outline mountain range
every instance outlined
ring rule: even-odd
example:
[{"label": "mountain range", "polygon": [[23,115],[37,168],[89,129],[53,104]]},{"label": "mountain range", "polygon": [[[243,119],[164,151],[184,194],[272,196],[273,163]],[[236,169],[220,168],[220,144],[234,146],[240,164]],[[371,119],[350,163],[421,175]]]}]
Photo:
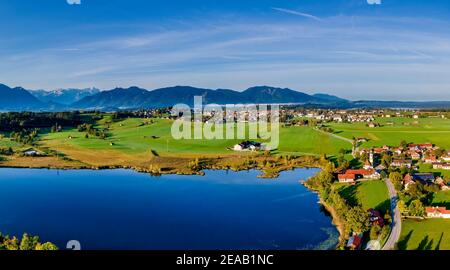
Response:
[{"label": "mountain range", "polygon": [[275,103],[280,104],[293,103],[300,104],[309,103],[328,104],[337,102],[330,97],[326,98],[318,97],[289,89],[276,88],[265,86],[253,87],[241,92],[227,89],[219,89],[215,90],[191,87],[189,86],[176,86],[149,91],[137,87],[123,88],[117,88],[84,98],[71,105],[75,108],[103,108],[107,107],[124,108],[151,108],[172,106],[179,103],[187,104],[193,107],[194,96],[203,96],[203,104],[236,104],[241,103],[250,104],[264,104]]},{"label": "mountain range", "polygon": [[42,90],[38,90],[30,91],[31,94],[40,100],[44,102],[48,102],[57,103],[65,105],[69,105],[82,99],[85,97],[94,95],[99,93],[101,91],[96,88],[87,88],[85,89],[59,89],[50,91]]},{"label": "mountain range", "polygon": [[321,93],[312,95],[286,88],[280,88],[268,86],[258,86],[249,88],[243,91],[238,91],[227,89],[207,89],[188,86],[178,86],[156,89],[151,91],[134,86],[127,88],[117,88],[110,90],[101,91],[95,88],[81,89],[61,89],[49,91],[41,90],[27,90],[21,87],[12,88],[0,83],[0,111],[59,111],[97,109],[102,110],[135,109],[168,107],[180,103],[187,104],[193,107],[194,96],[203,96],[203,104],[298,104],[307,107],[340,108],[344,109],[349,108],[450,108],[450,101],[422,102],[380,101],[351,101],[331,95]]}]

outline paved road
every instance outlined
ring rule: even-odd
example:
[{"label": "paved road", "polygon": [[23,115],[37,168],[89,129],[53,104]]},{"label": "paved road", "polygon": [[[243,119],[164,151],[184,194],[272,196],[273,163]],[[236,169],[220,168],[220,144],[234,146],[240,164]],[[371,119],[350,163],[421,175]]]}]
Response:
[{"label": "paved road", "polygon": [[315,130],[324,134],[328,135],[337,139],[345,141],[351,144],[353,144],[353,140],[343,137],[333,133],[326,132],[322,130],[315,128]]},{"label": "paved road", "polygon": [[396,191],[392,183],[389,179],[386,179],[385,182],[388,188],[390,198],[391,202],[391,207],[392,219],[391,232],[389,237],[382,250],[391,250],[395,249],[395,245],[399,240],[401,232],[401,215],[397,204],[398,196]]}]

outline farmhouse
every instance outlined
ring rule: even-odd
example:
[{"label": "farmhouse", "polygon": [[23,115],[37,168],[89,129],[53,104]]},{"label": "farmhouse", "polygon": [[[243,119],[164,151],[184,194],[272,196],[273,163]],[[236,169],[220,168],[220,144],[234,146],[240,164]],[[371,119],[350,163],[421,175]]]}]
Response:
[{"label": "farmhouse", "polygon": [[249,150],[254,151],[261,150],[262,146],[262,144],[257,142],[247,141],[245,141],[239,144],[236,144],[233,148],[234,151],[242,151]]},{"label": "farmhouse", "polygon": [[432,150],[434,146],[432,145],[434,144],[428,143],[426,144],[412,144],[408,145],[409,149],[413,151],[417,151],[417,150],[421,151],[426,150]]},{"label": "farmhouse", "polygon": [[420,160],[421,158],[421,157],[420,153],[419,153],[415,151],[410,151],[409,154],[413,160]]},{"label": "farmhouse", "polygon": [[360,169],[358,170],[347,170],[346,173],[347,174],[355,175],[357,179],[362,179],[360,178],[367,179],[380,179],[380,174],[374,170],[372,169]]},{"label": "farmhouse", "polygon": [[412,166],[412,160],[399,159],[395,159],[391,164],[392,167],[402,167],[411,168]]},{"label": "farmhouse", "polygon": [[352,174],[347,174],[348,173],[344,174],[340,174],[338,175],[338,179],[340,183],[354,183],[356,178],[356,175]]},{"label": "farmhouse", "polygon": [[448,210],[444,207],[428,207],[425,209],[428,218],[439,218],[450,219],[450,210]]},{"label": "farmhouse", "polygon": [[450,170],[450,163],[433,163],[433,169],[440,170]]},{"label": "farmhouse", "polygon": [[41,155],[41,153],[33,149],[28,149],[24,151],[23,152],[23,153],[25,156],[36,157]]},{"label": "farmhouse", "polygon": [[431,164],[437,162],[438,160],[436,156],[432,155],[433,156],[428,156],[424,158],[424,162],[427,164]]}]

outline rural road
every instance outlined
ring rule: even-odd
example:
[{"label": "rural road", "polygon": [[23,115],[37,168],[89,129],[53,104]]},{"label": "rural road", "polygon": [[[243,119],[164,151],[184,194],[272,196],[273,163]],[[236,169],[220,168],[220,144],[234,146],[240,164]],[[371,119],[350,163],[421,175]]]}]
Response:
[{"label": "rural road", "polygon": [[336,134],[327,132],[319,129],[317,128],[314,129],[319,132],[330,136],[340,140],[345,141],[351,144],[353,144],[353,140],[340,136]]},{"label": "rural road", "polygon": [[392,183],[389,179],[385,179],[385,182],[388,188],[389,193],[392,217],[391,232],[387,241],[382,249],[383,250],[393,250],[400,237],[401,231],[401,216],[400,211],[397,204],[398,196],[396,191]]}]

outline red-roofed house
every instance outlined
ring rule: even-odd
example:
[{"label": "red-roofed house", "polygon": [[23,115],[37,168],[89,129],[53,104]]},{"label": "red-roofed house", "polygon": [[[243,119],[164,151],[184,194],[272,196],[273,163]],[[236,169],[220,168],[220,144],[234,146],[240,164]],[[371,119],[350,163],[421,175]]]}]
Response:
[{"label": "red-roofed house", "polygon": [[351,174],[356,175],[357,178],[372,179],[380,179],[380,174],[373,169],[368,169],[370,170],[364,169],[360,169],[356,170],[348,170],[347,169],[346,174]]},{"label": "red-roofed house", "polygon": [[448,210],[444,207],[428,207],[425,209],[428,218],[439,218],[450,219],[450,210]]},{"label": "red-roofed house", "polygon": [[338,175],[338,179],[340,183],[354,183],[356,178],[356,175],[354,174],[350,174],[346,173],[344,174],[340,174]]},{"label": "red-roofed house", "polygon": [[375,154],[380,154],[388,152],[389,151],[383,148],[374,148],[373,150]]},{"label": "red-roofed house", "polygon": [[442,170],[450,170],[450,163],[433,163],[433,169]]},{"label": "red-roofed house", "polygon": [[409,186],[415,183],[412,176],[410,174],[406,174],[403,180],[403,183],[406,190],[410,187]]},{"label": "red-roofed house", "polygon": [[421,156],[418,152],[414,151],[410,151],[409,153],[412,159],[414,160],[418,160],[422,157]]},{"label": "red-roofed house", "polygon": [[362,234],[360,235],[356,235],[356,234],[351,237],[350,238],[348,242],[347,247],[353,249],[357,249],[361,246],[362,242]]},{"label": "red-roofed house", "polygon": [[428,164],[436,163],[438,160],[436,156],[432,155],[433,156],[428,156],[424,158],[424,162]]},{"label": "red-roofed house", "polygon": [[396,159],[391,163],[392,168],[393,167],[402,167],[411,168],[412,166],[412,160]]},{"label": "red-roofed house", "polygon": [[408,146],[410,150],[429,150],[433,149],[433,144],[427,143],[429,144],[411,144]]}]

